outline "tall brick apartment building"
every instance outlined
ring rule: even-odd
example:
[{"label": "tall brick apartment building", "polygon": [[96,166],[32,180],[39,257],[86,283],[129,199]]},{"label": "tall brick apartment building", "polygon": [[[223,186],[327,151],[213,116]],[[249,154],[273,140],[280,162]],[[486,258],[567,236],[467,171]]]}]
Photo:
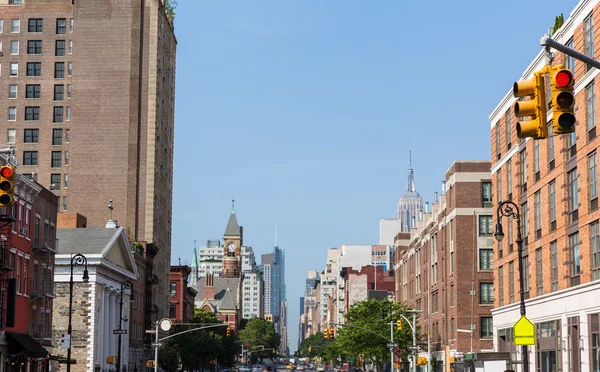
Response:
[{"label": "tall brick apartment building", "polygon": [[[524,241],[525,293],[527,317],[536,325],[537,344],[529,348],[530,370],[554,366],[548,371],[598,371],[600,367],[600,225],[600,211],[598,207],[598,151],[600,141],[597,137],[598,107],[595,85],[600,83],[597,70],[560,53],[555,53],[554,64],[562,64],[573,71],[575,80],[577,130],[571,135],[556,136],[543,141],[521,140],[516,136],[514,110],[515,99],[508,92],[491,115],[491,154],[493,161],[494,211],[500,200],[511,200],[520,206]],[[516,225],[503,218],[505,238],[495,245],[496,259],[494,265],[495,275],[494,344],[497,351],[514,351],[514,358],[521,359],[513,343],[512,326],[519,317],[519,282],[516,237]],[[562,27],[553,35],[554,39],[596,59],[600,59],[600,48],[594,46],[600,38],[600,1],[580,1]],[[544,56],[541,52],[524,72],[523,78],[528,79],[544,65]],[[552,119],[550,111],[547,118]]]},{"label": "tall brick apartment building", "polygon": [[60,197],[60,211],[78,212],[87,217],[89,228],[103,227],[109,216],[107,205],[113,199],[113,219],[133,232],[133,240],[146,242],[158,249],[154,272],[162,281],[155,287],[157,318],[167,317],[169,306],[168,295],[171,234],[175,68],[176,41],[172,23],[166,15],[163,0],[114,0],[100,1],[44,0],[0,0],[0,40],[3,48],[0,60],[0,104],[2,135],[0,143],[14,146],[20,165],[19,172],[30,175],[36,172],[39,182]]},{"label": "tall brick apartment building", "polygon": [[[442,192],[440,200],[425,208],[424,214],[418,218],[409,238],[408,233],[399,233],[396,239],[396,272],[397,300],[410,308],[424,311],[418,317],[418,323],[425,334],[431,331],[431,360],[444,361],[446,345],[452,356],[459,352],[479,351],[492,349],[492,322],[491,311],[494,301],[492,224],[491,193],[492,187],[489,161],[455,161],[447,172],[443,189],[447,186],[447,193]],[[426,346],[422,346],[421,355],[426,356]]]}]

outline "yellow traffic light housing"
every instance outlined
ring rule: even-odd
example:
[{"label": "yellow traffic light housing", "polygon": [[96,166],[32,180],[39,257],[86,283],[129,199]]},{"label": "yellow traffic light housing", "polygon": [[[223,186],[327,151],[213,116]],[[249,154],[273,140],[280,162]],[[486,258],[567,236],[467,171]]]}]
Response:
[{"label": "yellow traffic light housing", "polygon": [[226,331],[227,338],[228,337],[230,337],[231,333],[231,329],[229,326]]},{"label": "yellow traffic light housing", "polygon": [[576,120],[574,112],[574,105],[575,101],[574,92],[574,80],[572,72],[564,68],[561,64],[552,68],[550,73],[551,77],[551,81],[553,118],[553,130],[555,134],[574,133]]},{"label": "yellow traffic light housing", "polygon": [[515,82],[513,86],[513,94],[515,98],[530,96],[530,99],[517,101],[514,107],[514,112],[516,117],[531,117],[531,119],[517,122],[516,128],[518,138],[524,138],[531,137],[535,139],[543,139],[548,137],[547,119],[546,115],[547,111],[547,103],[545,93],[544,74],[548,72],[550,66],[545,66],[542,70],[535,72],[533,79]]},{"label": "yellow traffic light housing", "polygon": [[0,207],[6,207],[14,205],[14,199],[15,171],[14,167],[9,165],[0,166]]},{"label": "yellow traffic light housing", "polygon": [[324,338],[327,339],[329,338],[329,329],[327,329],[329,328],[325,329],[324,334]]},{"label": "yellow traffic light housing", "polygon": [[333,328],[332,327],[329,331],[330,335],[330,339],[333,339],[331,340],[335,339],[335,332]]},{"label": "yellow traffic light housing", "polygon": [[397,329],[398,331],[402,331],[403,329],[403,324],[401,319],[397,320]]}]

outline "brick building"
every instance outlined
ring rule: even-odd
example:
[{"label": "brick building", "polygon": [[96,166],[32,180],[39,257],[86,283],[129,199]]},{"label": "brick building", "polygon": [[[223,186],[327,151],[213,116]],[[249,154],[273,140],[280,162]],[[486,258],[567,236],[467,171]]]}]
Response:
[{"label": "brick building", "polygon": [[[416,227],[411,230],[410,240],[405,236],[396,236],[396,277],[398,289],[397,301],[417,310],[424,310],[418,316],[418,324],[424,332],[430,332],[432,360],[445,361],[445,347],[449,346],[451,356],[459,352],[490,350],[492,346],[492,319],[490,311],[493,305],[493,260],[491,192],[492,187],[489,161],[455,161],[447,171],[440,200],[433,203],[430,209],[426,203],[424,213],[416,220]],[[426,347],[422,347],[421,354],[425,356]],[[458,332],[464,329],[471,332]]]},{"label": "brick building", "polygon": [[[2,268],[0,304],[1,316],[0,327],[2,331],[0,338],[0,360],[7,361],[0,368],[4,367],[8,370],[16,370],[23,368],[31,372],[46,371],[49,355],[53,352],[52,337],[53,282],[54,258],[57,249],[56,234],[57,198],[53,193],[27,177],[16,175],[15,182],[15,204],[9,208],[0,208],[0,215],[8,215],[14,217],[16,222],[4,226],[5,222],[0,222],[0,263]],[[8,309],[8,302],[14,303],[14,308]],[[14,286],[14,291],[6,287]]]},{"label": "brick building", "polygon": [[[499,200],[511,200],[520,207],[522,230],[524,241],[524,285],[527,316],[536,325],[537,343],[529,348],[530,370],[548,365],[555,366],[549,371],[597,371],[600,367],[600,345],[597,341],[600,333],[600,213],[598,209],[598,148],[600,143],[597,137],[598,101],[595,97],[595,84],[600,82],[598,71],[581,62],[557,52],[553,64],[562,64],[573,71],[575,82],[575,101],[577,123],[573,134],[550,137],[543,141],[517,139],[513,107],[516,100],[508,92],[490,115],[492,169],[494,184],[494,212]],[[513,358],[520,360],[520,349],[513,344],[512,326],[519,317],[519,279],[515,222],[502,218],[505,239],[495,243],[495,277],[494,342],[496,351],[514,351]],[[581,0],[553,36],[555,40],[595,59],[600,59],[600,49],[594,46],[594,40],[600,40],[600,2]],[[521,78],[528,79],[545,64],[544,54],[540,52],[527,68]],[[548,112],[549,127],[552,134],[551,112]]]},{"label": "brick building", "polygon": [[158,247],[154,271],[162,281],[154,288],[158,319],[168,315],[168,278],[171,248],[175,66],[176,42],[173,25],[165,13],[164,0],[111,0],[100,2],[61,0],[36,0],[14,1],[0,0],[1,28],[0,43],[4,45],[0,78],[0,86],[5,87],[0,102],[0,112],[7,114],[2,120],[2,145],[6,143],[15,148],[23,174],[37,173],[39,182],[60,197],[60,211],[79,212],[88,218],[88,227],[104,227],[108,215],[105,207],[112,198],[114,207],[114,219],[133,232],[132,240],[145,241]]},{"label": "brick building", "polygon": [[380,291],[389,291],[389,297],[393,299],[395,287],[395,283],[393,271],[386,271],[383,266],[377,266],[369,265],[364,266],[359,269],[354,269],[351,267],[343,267],[340,274],[343,280],[340,286],[344,292],[344,304],[343,313],[346,314],[352,305],[367,299],[369,291],[375,290]]},{"label": "brick building", "polygon": [[189,323],[193,321],[194,313],[194,302],[197,291],[193,288],[188,286],[188,278],[191,272],[191,268],[186,265],[181,265],[177,266],[171,266],[170,281],[170,307],[169,318],[174,322],[178,322]]}]

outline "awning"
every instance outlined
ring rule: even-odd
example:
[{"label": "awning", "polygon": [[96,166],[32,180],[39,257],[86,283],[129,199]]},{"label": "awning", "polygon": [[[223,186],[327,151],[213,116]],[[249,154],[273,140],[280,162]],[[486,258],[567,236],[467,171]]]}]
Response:
[{"label": "awning", "polygon": [[47,350],[34,339],[30,335],[26,334],[14,333],[6,332],[8,345],[9,350],[15,351],[17,352],[25,350],[28,356],[39,358],[45,358],[48,354]]}]

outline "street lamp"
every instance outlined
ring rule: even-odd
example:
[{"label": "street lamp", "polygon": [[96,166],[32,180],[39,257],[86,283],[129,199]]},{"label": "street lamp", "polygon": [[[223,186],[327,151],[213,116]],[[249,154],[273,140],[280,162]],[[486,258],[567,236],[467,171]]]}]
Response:
[{"label": "street lamp", "polygon": [[117,365],[116,372],[121,372],[121,363],[122,329],[122,321],[128,321],[127,317],[124,319],[122,314],[123,308],[123,295],[125,290],[131,290],[133,285],[131,281],[126,280],[121,283],[120,300],[119,320],[118,335],[118,346]]},{"label": "street lamp", "polygon": [[88,283],[89,279],[87,264],[87,258],[80,253],[78,253],[72,257],[70,264],[69,296],[69,307],[68,326],[68,330],[69,340],[67,354],[67,372],[70,372],[71,362],[71,345],[72,323],[72,312],[73,290],[74,283],[73,278],[73,271],[75,266],[84,266],[84,269],[82,279],[84,283]]},{"label": "street lamp", "polygon": [[[515,218],[517,222],[517,237],[516,241],[518,248],[518,267],[519,275],[520,297],[520,312],[521,316],[525,316],[526,312],[524,292],[524,282],[523,259],[523,239],[521,233],[520,211],[518,206],[513,201],[500,201],[497,210],[497,220],[496,229],[494,235],[495,239],[500,243],[504,237],[504,234],[502,229],[501,220],[502,216]],[[529,372],[528,353],[528,349],[526,345],[522,345],[522,356],[523,372]]]}]

